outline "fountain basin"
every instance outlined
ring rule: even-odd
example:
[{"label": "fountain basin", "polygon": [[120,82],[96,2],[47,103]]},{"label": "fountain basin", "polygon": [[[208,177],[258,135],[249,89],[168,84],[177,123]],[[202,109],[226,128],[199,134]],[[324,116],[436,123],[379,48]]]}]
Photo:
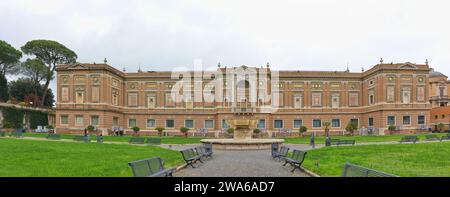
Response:
[{"label": "fountain basin", "polygon": [[277,144],[281,144],[285,141],[282,139],[203,139],[199,142],[206,144],[212,144],[213,148],[213,149],[224,150],[260,150],[271,149],[271,144],[275,143]]}]

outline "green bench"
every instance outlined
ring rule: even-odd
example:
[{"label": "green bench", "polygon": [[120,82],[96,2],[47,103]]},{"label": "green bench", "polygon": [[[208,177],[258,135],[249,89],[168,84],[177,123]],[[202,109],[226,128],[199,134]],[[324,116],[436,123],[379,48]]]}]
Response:
[{"label": "green bench", "polygon": [[430,134],[425,136],[426,137],[426,141],[439,141],[440,139],[437,135],[433,134]]},{"label": "green bench", "polygon": [[155,158],[151,158],[132,162],[129,163],[129,165],[132,169],[133,175],[135,177],[172,177],[172,175],[175,170],[175,168],[167,169],[164,168],[164,161],[159,157],[153,157]]},{"label": "green bench", "polygon": [[161,138],[147,138],[147,144],[152,145],[160,145],[161,143]]},{"label": "green bench", "polygon": [[6,132],[0,131],[0,137],[5,137],[6,136]]},{"label": "green bench", "polygon": [[181,151],[182,156],[186,163],[186,165],[190,165],[193,169],[196,166],[192,165],[198,161],[202,163],[204,162],[201,159],[202,155],[198,155],[200,154],[196,152],[194,148],[190,148],[190,149],[181,150],[180,153]]},{"label": "green bench", "polygon": [[399,142],[401,143],[404,142],[411,142],[415,143],[420,139],[416,136],[404,136],[404,138],[403,136]]},{"label": "green bench", "polygon": [[386,173],[360,166],[349,163],[345,163],[342,177],[398,177],[398,176]]},{"label": "green bench", "polygon": [[331,139],[330,141],[330,145],[338,145],[336,146],[341,145],[348,144],[355,145],[355,140],[345,140],[335,139]]},{"label": "green bench", "polygon": [[74,136],[73,140],[76,141],[82,142],[86,142],[86,143],[90,142],[90,138],[89,136],[85,136],[77,135],[75,136]]},{"label": "green bench", "polygon": [[450,133],[446,135],[441,137],[440,141],[446,140],[450,140]]},{"label": "green bench", "polygon": [[283,158],[285,161],[286,162],[282,165],[284,166],[289,163],[292,167],[293,166],[295,167],[290,171],[293,172],[294,172],[296,168],[300,170],[300,166],[301,166],[304,160],[307,153],[303,151],[297,150],[294,149],[292,154],[290,155],[284,156]]},{"label": "green bench", "polygon": [[96,141],[99,143],[103,143],[103,139],[104,141],[103,136],[96,136]]},{"label": "green bench", "polygon": [[48,137],[47,135],[46,139],[53,140],[60,140],[61,139],[61,135],[59,134],[48,134]]},{"label": "green bench", "polygon": [[130,138],[129,141],[130,144],[143,144],[145,143],[145,139],[147,138],[143,138],[133,137],[134,138]]},{"label": "green bench", "polygon": [[23,132],[19,131],[14,131],[16,132],[11,132],[10,135],[12,137],[18,138],[22,138],[23,136]]}]

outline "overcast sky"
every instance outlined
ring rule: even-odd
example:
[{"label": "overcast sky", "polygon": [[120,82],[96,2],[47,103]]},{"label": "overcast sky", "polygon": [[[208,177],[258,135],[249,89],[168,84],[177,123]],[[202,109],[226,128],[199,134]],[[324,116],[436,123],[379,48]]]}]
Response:
[{"label": "overcast sky", "polygon": [[8,0],[0,0],[0,39],[8,42],[16,48],[23,46],[27,41],[35,39],[49,39],[58,41],[78,53],[78,61],[87,63],[100,62],[107,58],[109,64],[121,70],[125,66],[127,71],[137,71],[139,64],[143,70],[169,70],[176,66],[191,66],[195,59],[202,59],[205,66],[216,66],[219,61],[222,65],[233,66],[242,65],[261,66],[269,62],[274,69],[314,70],[345,70],[348,64],[352,71],[359,72],[363,66],[365,70],[378,63],[382,56],[386,62],[403,62],[424,63],[428,58],[432,67],[446,74],[450,74],[450,2],[443,0],[339,0],[289,1],[235,0],[173,1],[169,0],[151,1],[113,1],[109,0],[89,1],[38,0],[32,1]]}]

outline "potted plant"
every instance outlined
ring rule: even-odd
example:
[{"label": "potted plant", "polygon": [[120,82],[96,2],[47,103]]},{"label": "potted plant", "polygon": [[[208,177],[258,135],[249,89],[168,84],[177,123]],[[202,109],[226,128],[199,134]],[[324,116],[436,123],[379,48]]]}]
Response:
[{"label": "potted plant", "polygon": [[133,132],[134,130],[134,135],[137,136],[138,136],[138,132],[140,131],[140,128],[136,126],[135,126],[133,127],[132,128]]},{"label": "potted plant", "polygon": [[256,128],[254,129],[253,130],[253,134],[255,135],[252,135],[256,138],[258,138],[260,133],[261,133],[261,130],[257,128]]},{"label": "potted plant", "polygon": [[157,130],[159,136],[161,137],[163,133],[163,131],[166,129],[163,127],[156,127],[155,130]]},{"label": "potted plant", "polygon": [[439,132],[442,132],[445,126],[443,123],[440,123],[438,124]]},{"label": "potted plant", "polygon": [[181,127],[180,129],[180,133],[181,131],[184,135],[186,139],[188,134],[189,128],[185,127]]},{"label": "potted plant", "polygon": [[325,131],[326,137],[329,137],[329,132],[331,123],[329,122],[324,122],[323,125],[325,127]]},{"label": "potted plant", "polygon": [[228,128],[227,131],[229,134],[233,134],[234,132],[234,128]]},{"label": "potted plant", "polygon": [[388,128],[390,135],[394,135],[393,134],[396,129],[396,126],[392,125],[389,125]]},{"label": "potted plant", "polygon": [[357,130],[357,126],[354,124],[350,122],[351,123],[348,123],[345,129],[349,134],[350,132],[351,137],[352,136],[354,135],[354,131]]},{"label": "potted plant", "polygon": [[303,135],[306,131],[307,133],[307,127],[305,126],[301,126],[299,129],[300,136],[303,137]]}]

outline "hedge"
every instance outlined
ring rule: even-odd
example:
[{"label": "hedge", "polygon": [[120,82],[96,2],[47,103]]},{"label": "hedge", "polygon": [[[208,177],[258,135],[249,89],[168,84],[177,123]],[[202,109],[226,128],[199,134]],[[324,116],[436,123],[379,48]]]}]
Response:
[{"label": "hedge", "polygon": [[47,126],[48,124],[48,113],[39,111],[29,110],[22,109],[14,107],[2,107],[1,110],[3,114],[4,119],[3,120],[3,127],[6,128],[10,128],[14,129],[23,128],[23,121],[25,114],[27,114],[29,118],[29,122],[31,130],[32,129],[36,129],[38,125]]}]

